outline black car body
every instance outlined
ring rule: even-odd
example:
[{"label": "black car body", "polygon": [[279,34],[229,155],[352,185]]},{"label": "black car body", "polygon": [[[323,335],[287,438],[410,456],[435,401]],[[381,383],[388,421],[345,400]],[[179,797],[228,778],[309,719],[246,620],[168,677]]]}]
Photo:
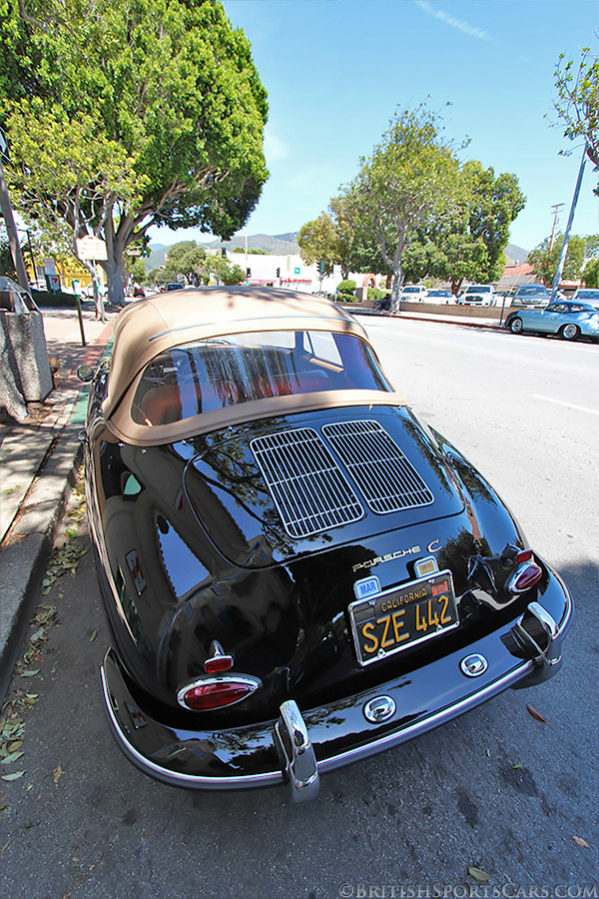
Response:
[{"label": "black car body", "polygon": [[321,773],[395,745],[456,716],[507,688],[534,684],[557,671],[572,608],[565,584],[529,547],[515,519],[490,486],[454,447],[421,423],[387,381],[360,324],[334,303],[287,291],[231,287],[144,299],[118,315],[112,361],[96,372],[90,394],[86,434],[87,500],[99,580],[113,638],[101,671],[108,718],[119,747],[141,770],[166,782],[195,788],[228,789],[290,782],[294,798],[314,795]]}]

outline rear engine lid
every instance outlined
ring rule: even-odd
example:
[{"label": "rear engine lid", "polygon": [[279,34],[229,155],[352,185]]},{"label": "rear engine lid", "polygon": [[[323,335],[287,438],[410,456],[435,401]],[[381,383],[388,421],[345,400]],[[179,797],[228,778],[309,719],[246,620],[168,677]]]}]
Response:
[{"label": "rear engine lid", "polygon": [[187,467],[184,478],[187,495],[203,528],[222,554],[233,563],[245,567],[260,567],[293,559],[299,555],[370,538],[377,534],[458,514],[465,506],[454,475],[431,435],[423,429],[411,411],[404,407],[362,407],[253,422],[236,429],[211,434],[194,441],[196,453]]}]

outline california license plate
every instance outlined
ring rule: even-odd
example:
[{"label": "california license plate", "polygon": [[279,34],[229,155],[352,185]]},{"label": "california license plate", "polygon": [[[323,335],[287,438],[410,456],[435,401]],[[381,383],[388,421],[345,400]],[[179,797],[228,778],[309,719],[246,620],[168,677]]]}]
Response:
[{"label": "california license plate", "polygon": [[398,652],[408,647],[437,636],[458,626],[458,617],[451,573],[446,570],[405,584],[367,599],[361,599],[351,603],[348,608],[355,648],[359,664],[364,666]]}]

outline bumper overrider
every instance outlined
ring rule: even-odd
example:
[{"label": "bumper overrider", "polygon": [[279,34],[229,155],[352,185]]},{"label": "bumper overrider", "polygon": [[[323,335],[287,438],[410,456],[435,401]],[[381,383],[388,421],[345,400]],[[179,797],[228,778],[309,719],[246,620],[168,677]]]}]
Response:
[{"label": "bumper overrider", "polygon": [[124,754],[143,772],[165,782],[182,787],[219,790],[252,788],[287,783],[294,801],[311,798],[318,794],[320,774],[388,749],[452,719],[510,687],[524,687],[544,681],[557,671],[561,662],[561,641],[569,626],[573,608],[567,588],[558,576],[552,575],[540,601],[530,603],[525,613],[510,623],[461,650],[376,687],[321,707],[300,711],[293,699],[282,703],[278,719],[232,729],[190,731],[163,725],[140,707],[127,686],[127,678],[113,649],[108,650],[101,671],[105,702],[113,735]]}]

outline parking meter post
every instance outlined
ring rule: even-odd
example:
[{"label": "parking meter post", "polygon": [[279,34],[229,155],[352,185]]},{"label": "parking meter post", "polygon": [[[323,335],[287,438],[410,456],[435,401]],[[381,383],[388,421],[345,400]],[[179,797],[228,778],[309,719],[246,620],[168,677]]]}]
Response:
[{"label": "parking meter post", "polygon": [[79,294],[75,294],[75,298],[78,316],[80,329],[81,334],[82,346],[86,346],[86,340],[84,330],[84,326],[81,306]]}]

